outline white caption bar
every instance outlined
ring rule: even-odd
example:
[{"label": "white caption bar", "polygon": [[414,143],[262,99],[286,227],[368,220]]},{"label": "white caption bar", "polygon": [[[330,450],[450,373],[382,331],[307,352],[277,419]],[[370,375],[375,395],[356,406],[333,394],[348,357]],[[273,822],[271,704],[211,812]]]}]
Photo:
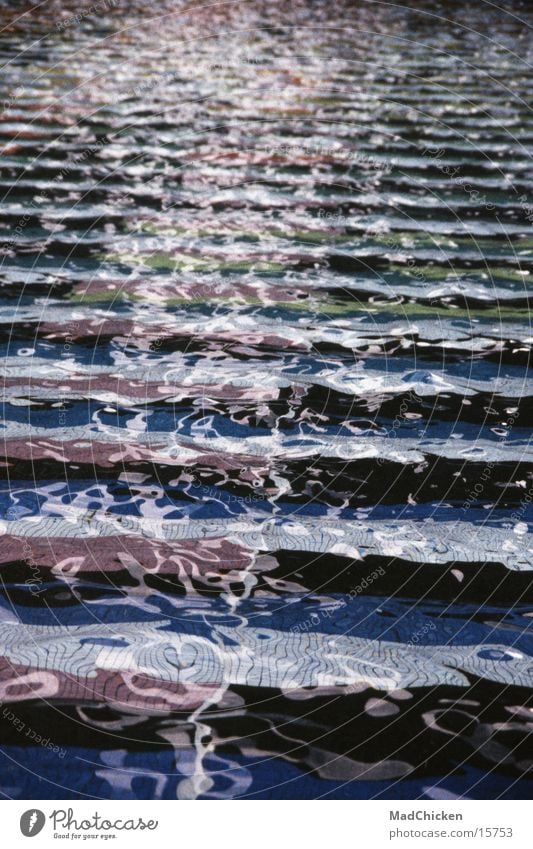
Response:
[{"label": "white caption bar", "polygon": [[289,846],[310,849],[331,849],[332,842],[342,841],[342,847],[368,846],[374,849],[401,847],[463,847],[468,839],[472,848],[490,846],[511,849],[531,849],[532,845],[529,802],[523,801],[462,801],[446,800],[441,802],[331,801],[326,807],[324,801],[273,801],[219,802],[209,809],[200,803],[181,801],[5,801],[3,805],[3,835],[6,847],[41,847],[83,845],[122,847],[213,847],[217,849],[241,849],[247,845],[257,849],[281,849]]}]

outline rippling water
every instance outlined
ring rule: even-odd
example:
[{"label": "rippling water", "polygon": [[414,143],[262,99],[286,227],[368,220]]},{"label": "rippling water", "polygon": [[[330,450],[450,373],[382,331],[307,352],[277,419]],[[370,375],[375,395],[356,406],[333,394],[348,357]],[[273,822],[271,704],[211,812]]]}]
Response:
[{"label": "rippling water", "polygon": [[533,234],[530,6],[526,3],[489,4],[326,2],[197,4],[169,0],[148,11],[143,3],[103,0],[97,4],[4,2],[0,10],[1,81],[0,344],[3,385],[1,666],[2,794],[12,798],[520,798],[531,794],[533,500],[529,313]]}]

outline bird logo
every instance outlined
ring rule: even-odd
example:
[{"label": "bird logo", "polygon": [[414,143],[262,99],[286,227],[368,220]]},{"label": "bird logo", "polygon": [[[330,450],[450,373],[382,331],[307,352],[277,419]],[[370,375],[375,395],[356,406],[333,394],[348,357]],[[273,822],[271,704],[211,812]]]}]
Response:
[{"label": "bird logo", "polygon": [[23,835],[27,837],[33,837],[40,833],[45,824],[46,818],[43,812],[38,809],[30,809],[22,814],[20,821],[20,828]]}]

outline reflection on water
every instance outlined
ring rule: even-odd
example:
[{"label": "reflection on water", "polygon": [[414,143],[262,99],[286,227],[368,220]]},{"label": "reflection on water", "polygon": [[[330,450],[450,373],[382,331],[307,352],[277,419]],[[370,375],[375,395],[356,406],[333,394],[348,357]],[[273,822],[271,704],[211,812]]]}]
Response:
[{"label": "reflection on water", "polygon": [[2,793],[13,798],[416,798],[530,796],[532,497],[529,429],[533,407],[529,380],[533,128],[528,103],[531,53],[528,4],[508,1],[505,12],[484,4],[412,3],[402,7],[362,2],[225,4],[207,7],[171,0],[152,8],[123,0],[94,3],[3,4],[0,13],[1,82],[0,341],[4,385],[1,574]]}]

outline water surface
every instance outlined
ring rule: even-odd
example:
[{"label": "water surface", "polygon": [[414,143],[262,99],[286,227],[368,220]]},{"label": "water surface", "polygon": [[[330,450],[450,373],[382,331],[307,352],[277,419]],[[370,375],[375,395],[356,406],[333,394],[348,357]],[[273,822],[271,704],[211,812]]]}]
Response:
[{"label": "water surface", "polygon": [[531,13],[526,3],[489,4],[326,2],[193,4],[172,0],[153,7],[119,0],[95,10],[73,3],[3,4],[0,11],[1,90],[0,347],[3,382],[1,667],[2,793],[9,798],[526,798],[531,795],[532,452],[529,444],[533,392],[529,377],[532,222]]}]

